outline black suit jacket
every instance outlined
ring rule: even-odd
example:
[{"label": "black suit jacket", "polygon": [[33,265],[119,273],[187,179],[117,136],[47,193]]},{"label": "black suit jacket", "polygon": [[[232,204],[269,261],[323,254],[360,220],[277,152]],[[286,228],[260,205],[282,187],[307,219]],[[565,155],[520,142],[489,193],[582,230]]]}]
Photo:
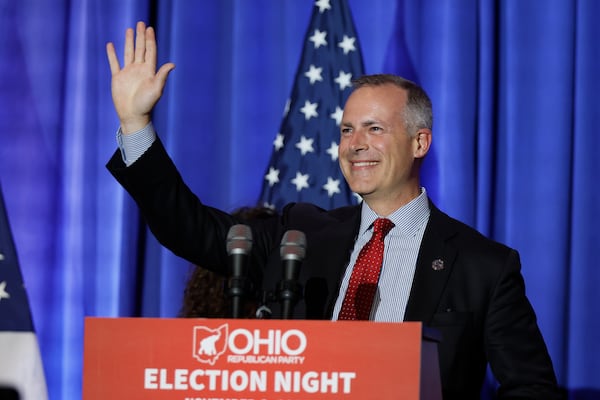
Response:
[{"label": "black suit jacket", "polygon": [[[518,252],[486,238],[473,229],[443,213],[430,203],[431,213],[421,245],[413,283],[405,314],[405,321],[422,321],[425,325],[439,330],[442,340],[438,345],[444,399],[478,399],[488,361],[500,385],[498,393],[500,398],[560,399],[551,361],[537,324],[535,314],[525,294]],[[341,280],[350,257],[360,223],[360,205],[326,211],[309,204],[289,204],[278,217],[254,221],[239,221],[222,211],[203,205],[184,183],[158,139],[145,154],[131,166],[126,169],[118,150],[106,166],[136,201],[152,232],[165,247],[193,263],[224,273],[228,261],[225,246],[227,233],[231,225],[242,222],[252,225],[253,237],[251,280],[258,286],[268,290],[273,290],[281,279],[281,266],[279,246],[283,233],[291,228],[303,231],[307,238],[307,253],[302,265],[299,281],[304,290],[303,297],[294,310],[294,318],[309,319],[331,319]],[[442,260],[443,268],[432,268],[433,260]],[[274,309],[274,317],[280,316],[277,305]]]}]

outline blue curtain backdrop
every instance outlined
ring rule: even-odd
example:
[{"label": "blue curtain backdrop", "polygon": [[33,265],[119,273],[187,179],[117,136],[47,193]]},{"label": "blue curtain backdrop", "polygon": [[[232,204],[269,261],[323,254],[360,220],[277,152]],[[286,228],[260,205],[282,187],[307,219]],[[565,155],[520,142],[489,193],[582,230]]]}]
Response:
[{"label": "blue curtain backdrop", "polygon": [[[251,0],[176,1],[158,0],[0,0],[0,178],[38,334],[51,400],[80,398],[84,316],[176,316],[190,265],[159,246],[140,221],[135,206],[103,167],[116,147],[115,134],[118,124],[110,96],[110,75],[103,47],[111,40],[122,50],[124,30],[142,19],[157,27],[160,61],[177,63],[156,111],[155,125],[187,182],[205,203],[229,210],[257,202],[266,167],[300,57],[302,42],[313,6],[311,1]],[[568,388],[572,399],[600,397],[600,271],[597,260],[600,239],[599,134],[595,132],[600,114],[600,23],[600,2],[593,0],[349,0],[356,24],[367,73],[388,72],[401,74],[421,83],[432,97],[435,115],[433,153],[428,157],[424,183],[439,207],[494,238],[520,250],[527,288],[552,356],[561,386]]]}]

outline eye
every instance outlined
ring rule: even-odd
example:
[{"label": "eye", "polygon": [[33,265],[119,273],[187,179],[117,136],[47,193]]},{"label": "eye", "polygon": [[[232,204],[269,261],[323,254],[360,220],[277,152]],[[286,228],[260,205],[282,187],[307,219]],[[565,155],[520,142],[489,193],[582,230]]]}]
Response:
[{"label": "eye", "polygon": [[371,126],[369,129],[370,132],[376,133],[380,133],[384,130],[381,127],[377,126]]},{"label": "eye", "polygon": [[347,136],[351,134],[352,133],[352,129],[348,127],[343,127],[341,130],[341,135],[343,136]]}]

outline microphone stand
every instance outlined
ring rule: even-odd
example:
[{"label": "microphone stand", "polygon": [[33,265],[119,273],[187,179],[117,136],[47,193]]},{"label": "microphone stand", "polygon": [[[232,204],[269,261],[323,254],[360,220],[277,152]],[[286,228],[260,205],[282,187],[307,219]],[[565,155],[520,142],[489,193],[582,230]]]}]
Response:
[{"label": "microphone stand", "polygon": [[243,277],[239,277],[231,276],[228,281],[228,291],[227,293],[230,300],[230,312],[231,318],[237,319],[242,318],[243,312],[243,301],[245,297],[246,293],[246,279]]},{"label": "microphone stand", "polygon": [[302,287],[297,281],[293,280],[282,280],[278,287],[279,298],[281,303],[282,311],[282,319],[289,319],[292,317],[294,308],[298,300],[300,300],[302,291]]}]

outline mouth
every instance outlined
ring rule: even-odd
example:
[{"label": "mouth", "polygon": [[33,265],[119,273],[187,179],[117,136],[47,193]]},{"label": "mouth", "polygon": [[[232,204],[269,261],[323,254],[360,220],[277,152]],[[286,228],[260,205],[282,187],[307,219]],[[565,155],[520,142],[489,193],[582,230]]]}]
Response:
[{"label": "mouth", "polygon": [[367,167],[377,165],[377,162],[375,161],[360,161],[356,162],[352,162],[352,166],[355,167]]}]

